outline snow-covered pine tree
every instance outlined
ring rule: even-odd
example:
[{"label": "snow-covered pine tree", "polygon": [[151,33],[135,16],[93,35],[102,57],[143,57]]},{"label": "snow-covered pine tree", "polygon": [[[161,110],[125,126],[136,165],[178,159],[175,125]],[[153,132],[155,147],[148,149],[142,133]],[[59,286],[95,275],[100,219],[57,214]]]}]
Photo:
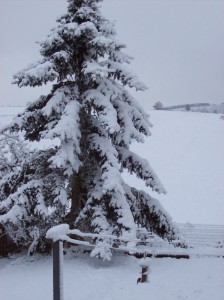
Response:
[{"label": "snow-covered pine tree", "polygon": [[[26,142],[20,136],[11,133],[10,135],[5,134],[0,136],[0,161],[1,165],[0,170],[0,223],[2,228],[17,246],[29,248],[29,254],[36,250],[45,251],[48,246],[45,242],[45,236],[46,230],[62,221],[61,215],[65,214],[67,199],[63,177],[62,176],[60,185],[60,170],[54,169],[50,170],[48,159],[52,154],[52,148],[45,151],[31,151]],[[53,204],[57,197],[59,200],[56,208]]]},{"label": "snow-covered pine tree", "polygon": [[[138,191],[124,183],[121,173],[124,168],[144,180],[147,186],[159,193],[165,193],[165,190],[147,161],[142,159],[129,149],[132,141],[144,142],[143,136],[149,136],[151,124],[146,113],[130,94],[126,87],[142,91],[147,88],[128,67],[132,58],[124,52],[125,45],[117,41],[114,26],[101,13],[99,4],[100,0],[68,0],[68,8],[66,13],[57,19],[57,25],[51,32],[44,41],[40,43],[42,59],[31,65],[14,76],[14,83],[20,87],[27,86],[36,87],[50,82],[54,83],[50,94],[39,99],[28,107],[25,112],[17,117],[8,129],[12,132],[24,129],[26,139],[39,141],[43,144],[45,139],[52,139],[55,145],[50,148],[39,152],[30,160],[30,165],[41,166],[33,171],[29,178],[29,184],[37,177],[41,184],[38,183],[19,207],[16,218],[22,220],[27,208],[23,205],[27,201],[33,203],[33,211],[40,207],[47,223],[53,213],[60,213],[61,223],[65,220],[71,225],[87,232],[113,234],[131,238],[135,238],[137,223],[163,237],[170,239],[175,238],[176,232],[169,217],[157,201],[144,192]],[[91,254],[109,259],[111,255],[106,239],[102,239]],[[9,193],[2,203],[9,222],[16,200],[12,201],[10,207],[8,203],[12,197]],[[49,176],[49,189],[41,182]],[[21,181],[16,191],[24,188],[25,183]],[[35,219],[33,225],[39,229],[39,221]],[[37,197],[41,201],[41,205],[33,199]],[[66,213],[66,208],[70,203],[70,212]],[[39,239],[44,237],[39,231]]]}]

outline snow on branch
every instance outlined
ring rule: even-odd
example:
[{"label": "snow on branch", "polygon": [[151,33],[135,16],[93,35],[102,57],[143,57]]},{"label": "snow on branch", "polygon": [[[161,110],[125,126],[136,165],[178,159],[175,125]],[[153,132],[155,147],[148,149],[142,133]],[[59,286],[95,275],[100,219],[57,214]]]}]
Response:
[{"label": "snow on branch", "polygon": [[90,74],[92,78],[92,79],[96,79],[97,76],[106,77],[107,77],[109,73],[114,73],[115,71],[115,69],[111,68],[106,67],[108,66],[103,66],[99,63],[93,60],[86,62],[83,68],[83,71],[85,75]]},{"label": "snow on branch", "polygon": [[40,86],[44,83],[45,84],[49,81],[54,81],[59,75],[60,74],[56,71],[55,66],[51,61],[44,59],[42,61],[38,61],[38,62],[34,64],[30,64],[28,67],[21,71],[17,73],[13,76],[13,84],[17,84],[19,87],[26,86],[32,86],[30,87]]},{"label": "snow on branch", "polygon": [[[91,253],[91,257],[95,256],[103,258],[105,260],[110,260],[112,256],[111,254],[111,250],[114,249],[119,251],[123,251],[131,253],[137,253],[142,254],[153,253],[155,254],[161,248],[166,249],[166,251],[181,252],[175,249],[175,243],[170,243],[161,239],[157,236],[153,234],[149,235],[144,242],[146,247],[139,247],[142,243],[142,239],[137,238],[136,236],[131,238],[121,237],[115,235],[100,233],[86,233],[81,231],[77,229],[70,229],[68,224],[60,224],[49,229],[46,234],[46,238],[51,240],[54,242],[58,241],[58,240],[67,242],[71,244],[88,246],[94,248]],[[78,236],[81,239],[77,239]]]},{"label": "snow on branch", "polygon": [[[95,231],[100,232],[103,230],[104,232],[109,230],[113,223],[118,225],[121,231],[121,235],[132,235],[136,227],[130,208],[125,198],[121,175],[119,171],[119,164],[117,156],[118,155],[116,150],[111,143],[106,137],[100,136],[97,134],[92,134],[90,141],[92,150],[96,152],[100,158],[99,159],[100,164],[94,180],[94,186],[91,192],[91,194],[79,218],[86,218],[87,216],[91,219],[91,223]],[[109,209],[114,216],[111,220],[107,213]],[[103,216],[107,216],[108,220]]]},{"label": "snow on branch", "polygon": [[74,38],[74,34],[76,29],[77,29],[78,25],[76,22],[69,22],[71,23],[60,24],[55,28],[52,29],[50,34],[48,35],[46,39],[39,43],[41,47],[40,52],[41,54],[46,57],[53,53],[55,53],[55,50],[58,51],[64,47],[67,50],[68,46],[66,43],[65,38],[68,40]]},{"label": "snow on branch", "polygon": [[95,89],[90,89],[85,92],[82,96],[84,99],[84,103],[88,105],[88,104],[92,104],[94,108],[97,113],[99,120],[102,126],[108,129],[109,133],[113,134],[115,132],[120,130],[120,127],[117,122],[117,113],[110,101],[108,97],[99,91]]},{"label": "snow on branch", "polygon": [[158,192],[156,193],[162,194],[160,193],[166,194],[166,190],[165,189],[161,183],[158,177],[150,165],[147,160],[142,158],[133,152],[125,148],[116,146],[116,148],[119,153],[119,158],[123,167],[127,169],[131,174],[135,172],[136,176],[145,181],[146,186],[150,186],[152,190]]},{"label": "snow on branch", "polygon": [[134,58],[129,55],[120,51],[118,51],[115,49],[110,49],[109,54],[109,60],[120,63],[122,63],[120,64],[125,63],[130,64],[132,59]]},{"label": "snow on branch", "polygon": [[68,140],[67,142],[63,141],[62,141],[55,154],[49,160],[50,163],[53,168],[59,168],[64,169],[64,174],[70,176],[74,173],[72,172],[78,172],[79,169],[82,164],[78,156],[77,152],[74,151],[74,144],[72,140]]},{"label": "snow on branch", "polygon": [[143,119],[147,122],[149,127],[151,127],[153,126],[151,122],[149,120],[149,116],[150,116],[144,109],[135,99],[127,90],[123,89],[122,90],[122,97],[123,101],[128,103],[132,108],[137,110],[141,114]]},{"label": "snow on branch", "polygon": [[176,240],[180,240],[181,237],[177,228],[173,222],[171,216],[167,212],[162,206],[158,200],[152,197],[144,191],[131,187],[123,182],[123,185],[126,195],[129,204],[133,213],[135,221],[142,226],[148,230],[153,232],[163,238],[167,238],[169,241]]},{"label": "snow on branch", "polygon": [[101,48],[105,48],[107,50],[108,47],[112,47],[114,43],[114,47],[115,46],[114,39],[112,39],[108,37],[101,35],[100,35],[91,40],[90,44],[92,44],[94,46]]},{"label": "snow on branch", "polygon": [[[63,236],[68,235],[74,235],[78,236],[82,238],[86,238],[99,239],[108,238],[113,240],[117,240],[126,242],[130,242],[131,241],[130,238],[117,236],[111,234],[99,233],[89,233],[83,232],[77,229],[70,229],[68,224],[61,224],[51,228],[47,231],[46,236],[48,239],[52,239],[54,241],[60,240]],[[134,240],[135,242],[139,242],[142,240],[135,238]]]},{"label": "snow on branch", "polygon": [[107,37],[112,37],[114,40],[114,36],[116,36],[116,32],[115,27],[113,22],[109,22],[111,21],[105,19],[104,22],[101,23],[99,27],[100,32]]},{"label": "snow on branch", "polygon": [[97,134],[91,134],[90,138],[92,146],[92,149],[98,152],[101,157],[105,157],[108,162],[112,165],[116,166],[117,168],[118,164],[117,159],[118,153],[107,138],[100,136]]},{"label": "snow on branch", "polygon": [[121,175],[119,171],[118,154],[116,150],[107,138],[99,136],[98,134],[92,134],[90,139],[92,147],[92,150],[96,151],[100,156],[103,160],[101,158],[101,173],[102,171],[100,178],[98,179],[101,183],[101,189],[103,194],[111,193],[112,194],[116,192],[120,194],[121,197],[123,193],[124,194],[122,185],[121,184],[122,180],[121,179]]},{"label": "snow on branch", "polygon": [[61,138],[59,139],[63,141],[72,139],[77,153],[81,152],[80,151],[79,146],[79,141],[81,134],[80,135],[79,124],[79,115],[80,105],[77,101],[73,100],[72,100],[67,104],[66,104],[64,109],[61,113],[61,117],[54,126],[50,131],[48,127],[48,131],[44,134],[44,138],[48,138],[51,139],[56,137]]},{"label": "snow on branch", "polygon": [[130,88],[134,87],[137,91],[139,90],[143,91],[147,89],[146,85],[138,79],[137,75],[136,75],[126,66],[118,62],[108,60],[108,64],[111,66],[109,67],[116,70],[116,72],[114,74],[115,78],[121,81],[124,85],[128,85]]},{"label": "snow on branch", "polygon": [[30,207],[30,203],[31,199],[35,196],[36,200],[36,205],[34,213],[38,215],[39,214],[47,217],[47,210],[41,190],[43,185],[42,180],[32,180],[27,183],[22,185],[23,186],[18,187],[16,191],[0,203],[0,211],[6,209],[7,211],[6,213],[0,216],[0,222],[6,223],[9,222],[17,224],[18,220],[21,220],[24,214],[27,214],[26,208]]},{"label": "snow on branch", "polygon": [[96,27],[93,22],[87,21],[88,22],[84,22],[79,25],[78,26],[75,31],[75,36],[79,37],[83,35],[85,35],[85,37],[92,37],[97,35],[98,33],[98,31]]},{"label": "snow on branch", "polygon": [[71,97],[70,98],[71,90],[70,91],[69,87],[63,86],[61,87],[60,87],[53,92],[52,96],[48,100],[46,104],[41,110],[41,111],[44,115],[48,117],[52,115],[53,113],[57,114],[61,114],[65,106],[69,101]]},{"label": "snow on branch", "polygon": [[[132,111],[129,105],[126,104],[126,103],[119,100],[114,100],[114,106],[115,106],[117,110],[118,122],[121,128],[120,133],[119,131],[115,137],[115,139],[117,144],[121,144],[130,145],[133,139],[134,139],[139,142],[143,143],[144,142],[144,138],[141,132],[139,132],[138,124],[136,124],[135,120],[134,120],[132,115]],[[148,129],[147,131],[148,125],[147,127],[143,127],[145,128],[145,132],[149,133]],[[143,123],[142,121],[142,125],[144,125]]]}]

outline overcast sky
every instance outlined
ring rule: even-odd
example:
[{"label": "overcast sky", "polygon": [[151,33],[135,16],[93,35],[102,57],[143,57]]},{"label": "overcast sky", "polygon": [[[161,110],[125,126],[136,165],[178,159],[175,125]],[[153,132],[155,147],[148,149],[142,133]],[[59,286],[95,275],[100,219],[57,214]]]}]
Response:
[{"label": "overcast sky", "polygon": [[[135,58],[131,67],[139,77],[149,88],[145,93],[139,92],[135,98],[147,108],[151,108],[156,101],[161,101],[165,106],[186,103],[204,102],[215,103],[224,102],[224,0],[105,0],[102,4],[102,10],[105,16],[111,20],[115,20],[119,40],[127,45],[127,52]],[[46,93],[50,87],[38,88],[24,88],[20,89],[16,86],[11,85],[12,75],[40,57],[38,45],[34,42],[44,39],[54,25],[56,17],[64,12],[67,5],[66,0],[0,0],[0,105],[23,105],[38,98],[40,94]]]}]

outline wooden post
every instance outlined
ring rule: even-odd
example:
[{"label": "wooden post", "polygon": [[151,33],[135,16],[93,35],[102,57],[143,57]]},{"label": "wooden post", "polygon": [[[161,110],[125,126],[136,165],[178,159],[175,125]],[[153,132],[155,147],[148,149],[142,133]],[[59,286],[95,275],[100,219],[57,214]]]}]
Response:
[{"label": "wooden post", "polygon": [[141,272],[141,276],[142,277],[138,278],[137,283],[147,283],[149,282],[148,277],[149,272],[150,260],[149,258],[144,257],[144,258],[140,260],[140,264],[139,264],[142,269]]},{"label": "wooden post", "polygon": [[141,283],[147,283],[148,281],[148,266],[142,266],[141,281]]},{"label": "wooden post", "polygon": [[63,242],[61,241],[57,241],[53,243],[53,300],[63,300],[63,273],[62,267],[63,269]]}]

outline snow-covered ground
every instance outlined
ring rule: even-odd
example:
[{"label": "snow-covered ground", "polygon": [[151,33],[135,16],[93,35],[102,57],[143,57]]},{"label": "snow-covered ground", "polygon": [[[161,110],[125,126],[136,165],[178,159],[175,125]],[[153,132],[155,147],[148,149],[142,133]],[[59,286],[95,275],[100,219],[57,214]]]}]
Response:
[{"label": "snow-covered ground", "polygon": [[[224,144],[223,133],[224,121],[220,119],[220,115],[195,113],[157,111],[150,111],[151,120],[154,125],[152,129],[153,136],[146,139],[146,144],[133,144],[133,150],[148,160],[153,167],[168,191],[167,195],[159,196],[151,194],[160,199],[175,221],[180,222],[220,224],[224,224],[224,187],[223,183],[224,173]],[[151,263],[150,283],[144,284],[135,284],[140,273],[139,260],[133,257],[113,256],[112,262],[103,262],[85,255],[70,254],[65,256],[64,269],[64,300],[94,300],[98,299],[115,300],[125,299],[130,300],[211,300],[222,300],[224,293],[224,259],[215,257],[195,257],[188,259],[152,258]],[[17,255],[9,259],[0,259],[0,300],[45,300],[53,299],[52,292],[52,257],[35,256],[31,257]],[[11,115],[21,110],[21,108],[5,111],[1,107],[0,120],[1,125],[13,119]],[[125,179],[140,189],[146,189],[143,183],[126,174]]]},{"label": "snow-covered ground", "polygon": [[141,156],[147,159],[158,175],[167,190],[167,195],[159,195],[151,193],[145,186],[143,182],[138,180],[133,176],[125,174],[125,179],[132,185],[145,190],[160,200],[163,205],[171,215],[174,221],[183,223],[224,224],[224,186],[223,182],[224,176],[224,121],[220,119],[220,115],[214,114],[193,113],[189,112],[153,111],[149,111],[150,119],[153,124],[152,133],[152,137],[146,138],[144,144],[135,143],[132,148],[137,153]]},{"label": "snow-covered ground", "polygon": [[[149,276],[150,282],[136,285],[137,279],[140,271],[139,260],[133,257],[114,256],[111,262],[103,262],[96,259],[91,259],[87,256],[74,255],[74,257],[65,258],[64,265],[64,300],[96,300],[100,299],[111,300],[120,300],[124,299],[131,300],[196,300],[223,300],[224,290],[224,258],[208,258],[176,259],[167,258],[159,259],[152,259],[150,265],[151,272]],[[1,300],[46,300],[53,299],[52,292],[52,257],[17,257],[10,259],[1,259],[0,262],[0,290]]]}]

